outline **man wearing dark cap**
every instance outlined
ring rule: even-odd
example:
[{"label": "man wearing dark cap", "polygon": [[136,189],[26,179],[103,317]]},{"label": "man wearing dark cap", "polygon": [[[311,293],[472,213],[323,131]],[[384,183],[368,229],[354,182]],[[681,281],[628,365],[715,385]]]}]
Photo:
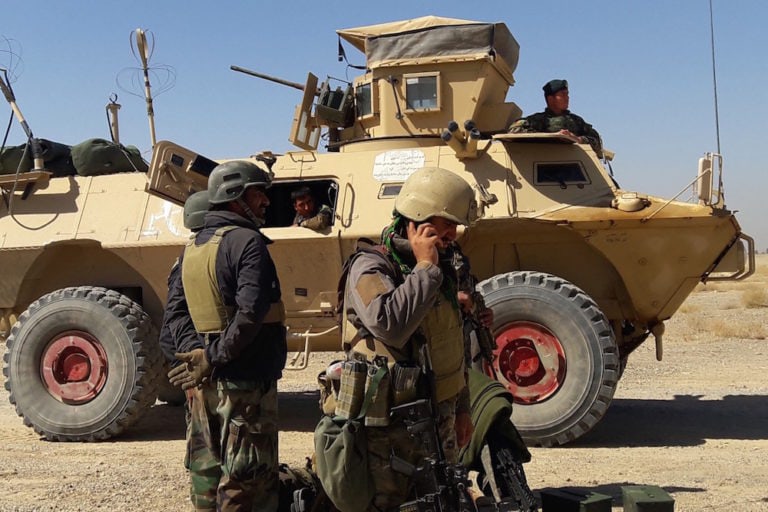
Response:
[{"label": "man wearing dark cap", "polygon": [[546,83],[543,87],[547,107],[544,112],[536,113],[518,120],[511,125],[510,133],[544,132],[549,133],[559,133],[573,137],[580,143],[589,143],[597,153],[601,156],[601,140],[597,131],[581,117],[569,111],[569,94],[567,81],[562,79],[555,79]]}]

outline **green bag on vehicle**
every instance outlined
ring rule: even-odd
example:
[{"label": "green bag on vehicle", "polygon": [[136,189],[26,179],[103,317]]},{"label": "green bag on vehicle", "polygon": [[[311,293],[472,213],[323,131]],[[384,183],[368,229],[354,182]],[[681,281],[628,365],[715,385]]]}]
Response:
[{"label": "green bag on vehicle", "polygon": [[95,138],[84,141],[71,147],[72,162],[79,176],[93,176],[125,172],[147,172],[149,166],[143,159],[139,150],[134,146],[123,146],[104,139]]},{"label": "green bag on vehicle", "polygon": [[354,418],[349,419],[339,416],[323,415],[314,432],[314,440],[317,475],[326,494],[341,512],[358,512],[367,509],[374,496],[375,488],[372,477],[368,471],[367,440],[363,419],[376,389],[388,369],[384,366],[378,370],[372,379],[359,414]]}]

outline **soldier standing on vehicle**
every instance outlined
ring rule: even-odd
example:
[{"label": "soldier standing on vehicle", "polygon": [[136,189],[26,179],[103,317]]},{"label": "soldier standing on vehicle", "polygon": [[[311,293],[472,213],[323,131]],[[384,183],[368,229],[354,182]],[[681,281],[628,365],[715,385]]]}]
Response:
[{"label": "soldier standing on vehicle", "polygon": [[[343,338],[354,354],[365,356],[369,362],[382,355],[391,363],[407,366],[418,364],[418,342],[426,341],[434,373],[440,437],[447,460],[456,462],[458,448],[465,445],[471,437],[472,427],[469,412],[470,408],[464,361],[464,343],[455,269],[444,253],[456,237],[458,224],[467,225],[476,218],[476,203],[470,186],[456,174],[440,168],[421,168],[407,179],[395,201],[394,219],[383,235],[385,258],[363,251],[352,263],[346,285],[344,310],[347,320],[344,324]],[[390,510],[406,500],[412,487],[409,477],[392,470],[389,459],[393,455],[417,465],[425,455],[424,448],[411,438],[401,422],[394,420],[388,425],[372,427],[366,416],[369,470],[375,483],[375,494],[369,510]]]},{"label": "soldier standing on vehicle", "polygon": [[327,227],[331,224],[332,214],[330,207],[324,204],[318,209],[309,187],[304,186],[291,192],[291,198],[296,214],[293,221],[293,225],[309,228],[315,230],[321,230]]},{"label": "soldier standing on vehicle", "polygon": [[589,143],[593,148],[600,155],[602,145],[600,137],[597,131],[581,117],[569,111],[569,93],[567,80],[555,79],[546,83],[543,88],[547,107],[545,111],[533,114],[515,121],[510,127],[510,132],[515,133],[540,132],[553,133],[559,133],[573,137],[580,143]]},{"label": "soldier standing on vehicle", "polygon": [[278,499],[277,385],[286,361],[285,314],[275,267],[267,249],[270,242],[260,231],[269,201],[265,190],[271,183],[271,176],[255,164],[247,161],[231,161],[217,166],[210,174],[208,184],[211,211],[206,214],[204,227],[187,246],[180,260],[183,290],[195,330],[203,336],[205,347],[174,355],[184,363],[168,373],[171,383],[192,391],[190,425],[188,431],[188,454],[185,462],[191,477],[191,498],[196,510],[257,511],[276,511]]}]

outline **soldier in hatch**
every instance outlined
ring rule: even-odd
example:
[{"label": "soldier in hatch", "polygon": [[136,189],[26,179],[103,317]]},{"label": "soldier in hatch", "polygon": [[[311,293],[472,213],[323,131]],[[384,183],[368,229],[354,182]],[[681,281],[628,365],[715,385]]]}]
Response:
[{"label": "soldier in hatch", "polygon": [[568,81],[560,79],[555,79],[546,83],[543,88],[547,108],[542,112],[533,114],[515,121],[510,127],[510,132],[515,133],[540,132],[553,133],[559,133],[573,137],[580,143],[589,143],[600,156],[602,144],[598,132],[588,123],[584,119],[568,110],[569,104],[569,98]]}]

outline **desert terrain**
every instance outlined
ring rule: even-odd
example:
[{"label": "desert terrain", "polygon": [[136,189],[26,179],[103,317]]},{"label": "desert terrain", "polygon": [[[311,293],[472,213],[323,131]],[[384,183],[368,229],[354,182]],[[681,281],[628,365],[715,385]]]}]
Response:
[{"label": "desert terrain", "polygon": [[[673,496],[677,512],[720,511],[768,511],[768,260],[768,256],[758,256],[758,273],[744,282],[701,284],[667,325],[662,362],[656,361],[652,339],[631,356],[609,411],[596,428],[572,444],[557,448],[532,448],[533,460],[525,466],[530,486],[536,492],[546,488],[576,487],[613,496],[613,511],[622,510],[621,485],[659,485]],[[182,465],[185,448],[183,409],[158,402],[135,427],[120,438],[98,443],[52,443],[41,440],[15,413],[0,379],[0,511],[84,511],[189,510],[186,475]],[[299,466],[312,451],[312,432],[318,417],[315,377],[337,354],[313,354],[308,370],[288,372],[280,384],[281,460]]]}]

